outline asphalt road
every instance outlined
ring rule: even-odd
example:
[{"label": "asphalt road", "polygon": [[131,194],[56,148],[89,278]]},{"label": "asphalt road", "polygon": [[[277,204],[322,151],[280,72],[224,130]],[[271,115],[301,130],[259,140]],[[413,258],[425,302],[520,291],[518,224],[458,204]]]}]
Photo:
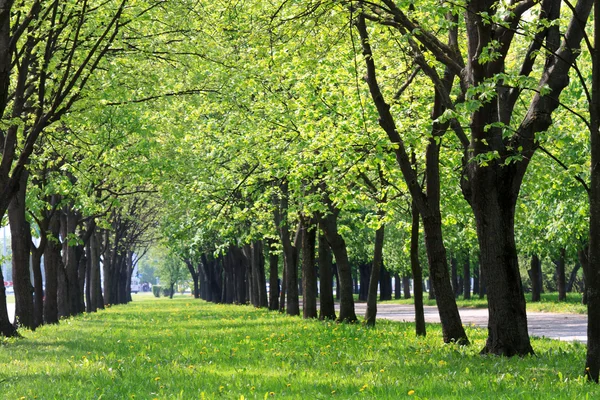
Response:
[{"label": "asphalt road", "polygon": [[[531,336],[552,338],[557,340],[587,342],[587,315],[529,312],[528,315],[528,329]],[[381,318],[398,321],[414,322],[414,307],[410,305],[378,304],[377,318]],[[488,317],[488,313],[487,309],[459,309],[463,325],[472,325],[487,328]],[[424,311],[426,322],[433,323],[440,323],[439,315],[436,307],[426,306]],[[366,304],[362,303],[357,303],[356,308],[357,314],[364,315]]]},{"label": "asphalt road", "polygon": [[[574,341],[587,342],[587,316],[578,314],[562,314],[552,313],[530,312],[528,315],[528,325],[530,336],[543,337],[566,341]],[[414,322],[414,307],[410,305],[384,304],[378,304],[378,310],[377,317],[380,318],[398,321]],[[461,318],[464,325],[473,325],[483,327],[487,327],[488,315],[487,309],[460,309]],[[426,306],[424,311],[426,322],[431,323],[439,323],[440,321],[438,312],[436,307]],[[356,303],[356,312],[359,316],[365,314],[366,303]],[[8,309],[9,317],[12,321],[14,317],[14,303],[8,303]]]}]

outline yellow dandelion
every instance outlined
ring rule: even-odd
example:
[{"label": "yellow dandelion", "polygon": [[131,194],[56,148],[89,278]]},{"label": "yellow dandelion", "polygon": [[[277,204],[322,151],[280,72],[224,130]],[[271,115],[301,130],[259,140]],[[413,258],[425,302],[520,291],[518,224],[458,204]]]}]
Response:
[{"label": "yellow dandelion", "polygon": [[413,390],[409,390],[407,394],[410,396],[411,396],[416,392]]},{"label": "yellow dandelion", "polygon": [[157,377],[154,378],[155,381],[159,381],[161,378],[157,376]]},{"label": "yellow dandelion", "polygon": [[274,396],[275,394],[276,393],[272,391],[270,392],[269,393],[270,396]]},{"label": "yellow dandelion", "polygon": [[386,370],[382,369],[381,368],[380,373],[384,373],[385,371]]}]

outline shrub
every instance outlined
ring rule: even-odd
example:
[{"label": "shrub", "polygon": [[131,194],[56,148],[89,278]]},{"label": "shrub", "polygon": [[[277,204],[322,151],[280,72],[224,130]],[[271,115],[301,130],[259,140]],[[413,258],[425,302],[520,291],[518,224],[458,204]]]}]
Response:
[{"label": "shrub", "polygon": [[160,297],[161,292],[161,288],[162,289],[160,285],[153,285],[152,288],[153,295],[156,297]]}]

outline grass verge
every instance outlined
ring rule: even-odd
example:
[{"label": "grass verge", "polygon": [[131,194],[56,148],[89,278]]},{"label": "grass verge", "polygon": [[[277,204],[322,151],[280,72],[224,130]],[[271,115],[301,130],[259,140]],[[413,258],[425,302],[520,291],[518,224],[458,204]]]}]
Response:
[{"label": "grass verge", "polygon": [[308,321],[246,306],[215,305],[189,299],[148,299],[65,320],[56,326],[44,326],[34,332],[23,331],[24,339],[4,339],[0,345],[0,394],[6,399],[99,399],[263,399],[267,398],[320,399],[338,398],[393,399],[403,398],[424,399],[480,399],[599,398],[600,386],[586,383],[582,376],[585,348],[582,344],[536,339],[532,342],[538,356],[515,358],[482,357],[478,353],[485,341],[484,330],[468,327],[468,335],[474,343],[468,347],[442,344],[440,328],[429,324],[427,338],[415,337],[413,324],[379,321],[375,329],[367,329],[360,325],[339,325],[330,322]]}]

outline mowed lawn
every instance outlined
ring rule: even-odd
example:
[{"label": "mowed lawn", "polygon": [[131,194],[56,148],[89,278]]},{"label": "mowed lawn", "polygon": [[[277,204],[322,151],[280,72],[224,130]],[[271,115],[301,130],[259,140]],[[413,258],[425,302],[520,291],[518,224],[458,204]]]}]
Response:
[{"label": "mowed lawn", "polygon": [[600,398],[600,388],[583,380],[585,349],[583,345],[536,339],[533,344],[538,355],[524,358],[483,357],[478,354],[485,340],[485,330],[469,328],[468,333],[474,344],[468,347],[442,344],[439,327],[428,325],[428,338],[416,338],[412,324],[379,321],[375,329],[367,329],[359,324],[350,325],[304,320],[246,306],[214,305],[190,298],[156,299],[146,297],[127,305],[62,321],[58,326],[42,327],[35,332],[23,331],[23,339],[2,341],[0,347],[0,399],[196,399],[333,398],[400,399],[478,399],[571,399]]}]

